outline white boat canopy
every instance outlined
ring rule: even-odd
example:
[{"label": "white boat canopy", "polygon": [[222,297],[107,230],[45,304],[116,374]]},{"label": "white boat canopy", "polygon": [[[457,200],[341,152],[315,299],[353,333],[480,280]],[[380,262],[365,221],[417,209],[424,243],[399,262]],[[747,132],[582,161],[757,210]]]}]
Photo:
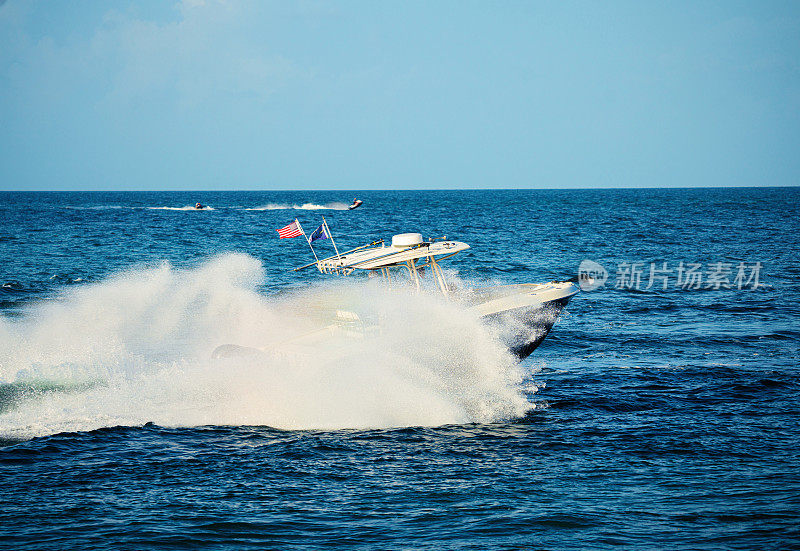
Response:
[{"label": "white boat canopy", "polygon": [[420,284],[420,269],[430,267],[442,292],[447,295],[449,290],[438,262],[470,248],[468,244],[456,241],[423,240],[421,233],[405,233],[393,236],[391,246],[386,246],[383,239],[327,258],[321,259],[296,269],[295,271],[315,265],[321,273],[340,274],[347,275],[358,269],[378,272],[389,281],[391,281],[390,268],[406,268],[412,280],[419,288]]}]

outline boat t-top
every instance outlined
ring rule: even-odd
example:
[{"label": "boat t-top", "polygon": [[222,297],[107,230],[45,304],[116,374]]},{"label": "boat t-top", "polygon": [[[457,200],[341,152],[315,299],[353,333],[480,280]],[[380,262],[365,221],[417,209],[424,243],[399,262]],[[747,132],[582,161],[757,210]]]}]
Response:
[{"label": "boat t-top", "polygon": [[391,246],[385,246],[382,239],[363,246],[296,268],[295,272],[315,265],[320,273],[331,274],[349,275],[357,270],[366,270],[373,276],[377,273],[391,283],[392,272],[398,269],[407,271],[408,275],[417,288],[420,288],[422,271],[430,267],[442,292],[447,295],[449,290],[438,262],[470,248],[466,243],[451,241],[424,241],[420,233],[406,233],[392,236]]}]

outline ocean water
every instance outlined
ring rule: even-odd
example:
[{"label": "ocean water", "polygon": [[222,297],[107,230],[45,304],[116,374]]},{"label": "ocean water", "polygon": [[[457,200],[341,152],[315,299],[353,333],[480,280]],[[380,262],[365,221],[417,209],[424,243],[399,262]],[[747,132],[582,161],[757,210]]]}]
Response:
[{"label": "ocean water", "polygon": [[[0,193],[0,549],[315,549],[323,547],[377,549],[784,549],[800,547],[800,382],[800,291],[800,189],[735,189],[500,191],[59,193]],[[546,341],[523,363],[515,364],[491,331],[468,317],[458,305],[400,290],[392,294],[362,278],[324,279],[314,271],[291,271],[312,258],[301,239],[279,240],[275,231],[297,217],[309,233],[324,215],[341,250],[407,230],[464,241],[473,247],[447,263],[448,275],[457,286],[546,281],[574,278],[582,261],[591,260],[607,271],[605,285],[576,295]],[[381,317],[386,330],[353,348],[322,343],[303,353],[214,361],[210,351],[227,341],[251,346],[278,342],[310,327],[318,302],[333,295],[356,306],[365,317]],[[344,210],[354,194],[365,201],[361,209]],[[323,240],[317,250],[329,255],[333,248]],[[210,207],[199,212],[189,207],[199,201]]]}]

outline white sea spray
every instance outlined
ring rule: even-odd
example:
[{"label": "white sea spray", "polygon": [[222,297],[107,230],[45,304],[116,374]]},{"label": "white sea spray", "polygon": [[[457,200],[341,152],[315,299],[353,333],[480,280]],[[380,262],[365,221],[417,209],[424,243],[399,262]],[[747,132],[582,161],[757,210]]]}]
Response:
[{"label": "white sea spray", "polygon": [[[0,436],[18,438],[119,425],[156,424],[168,426],[229,425],[263,425],[288,429],[321,429],[420,426],[496,421],[522,416],[531,406],[521,390],[522,371],[495,335],[461,307],[433,295],[394,290],[364,280],[316,286],[303,292],[267,298],[256,290],[265,275],[260,262],[245,254],[226,254],[191,269],[177,269],[166,262],[156,267],[131,269],[100,282],[65,291],[58,299],[39,303],[16,319],[0,318],[0,385],[22,385],[26,390],[0,410]],[[211,359],[215,347],[229,343],[267,350],[255,356]],[[321,330],[338,311],[345,320],[344,330]],[[349,312],[358,312],[358,318],[348,319]]]}]

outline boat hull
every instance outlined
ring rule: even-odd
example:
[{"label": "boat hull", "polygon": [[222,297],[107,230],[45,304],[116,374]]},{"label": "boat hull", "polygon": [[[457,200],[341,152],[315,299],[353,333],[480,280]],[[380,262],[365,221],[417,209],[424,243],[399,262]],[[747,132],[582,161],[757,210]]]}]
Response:
[{"label": "boat hull", "polygon": [[497,331],[501,340],[520,361],[528,357],[544,340],[551,330],[565,307],[579,289],[574,283],[564,282],[541,285],[526,284],[493,288],[483,290],[481,294],[481,302],[474,307],[482,320]]},{"label": "boat hull", "polygon": [[[494,329],[509,351],[521,361],[528,357],[546,338],[564,308],[579,289],[573,282],[541,284],[520,284],[474,289],[460,298],[469,305],[471,314]],[[366,334],[380,330],[380,326],[365,326],[355,312],[337,310],[335,318],[319,328],[299,336],[268,347],[255,348],[231,344],[221,345],[214,350],[212,357],[217,358],[251,356],[275,353],[279,349],[289,347],[312,348],[320,339],[324,341],[333,339],[337,342],[349,342],[354,339],[363,339]]]}]

